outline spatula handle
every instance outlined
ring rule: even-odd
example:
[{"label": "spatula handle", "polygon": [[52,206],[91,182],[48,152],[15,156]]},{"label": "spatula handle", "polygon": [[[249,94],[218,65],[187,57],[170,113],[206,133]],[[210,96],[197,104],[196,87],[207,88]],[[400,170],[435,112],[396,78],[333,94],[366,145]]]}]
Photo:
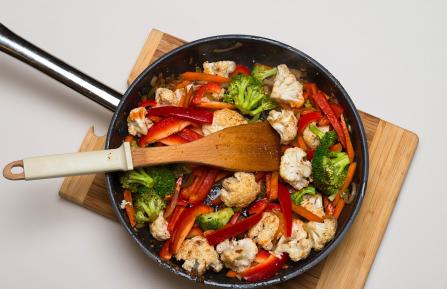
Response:
[{"label": "spatula handle", "polygon": [[[12,180],[20,180],[22,179],[29,180],[51,178],[57,177],[95,173],[99,172],[122,171],[132,170],[133,167],[130,144],[126,142],[118,148],[114,149],[97,151],[64,154],[36,157],[26,158],[21,161],[16,161],[9,164],[4,168],[3,174],[5,178]],[[23,172],[15,173],[12,170],[17,167],[23,168]]]}]

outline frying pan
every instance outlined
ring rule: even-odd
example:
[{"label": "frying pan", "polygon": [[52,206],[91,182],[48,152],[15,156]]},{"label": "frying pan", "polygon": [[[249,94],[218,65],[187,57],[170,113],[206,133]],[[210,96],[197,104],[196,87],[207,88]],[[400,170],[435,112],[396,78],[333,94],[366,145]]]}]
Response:
[{"label": "frying pan", "polygon": [[106,149],[118,147],[127,133],[127,115],[132,108],[136,107],[140,97],[148,93],[152,77],[159,74],[170,75],[192,70],[197,66],[201,66],[204,61],[230,60],[250,66],[255,62],[273,66],[284,63],[293,68],[305,71],[307,78],[328,94],[336,97],[344,107],[351,126],[353,145],[357,153],[358,168],[353,183],[357,193],[352,203],[345,208],[339,219],[338,229],[335,238],[320,251],[311,253],[307,259],[296,262],[289,262],[287,267],[268,280],[250,283],[233,278],[227,278],[224,273],[207,272],[203,277],[192,276],[182,269],[180,264],[175,261],[165,262],[159,258],[158,253],[161,247],[161,243],[152,238],[147,227],[136,232],[132,229],[123,211],[118,207],[123,198],[118,173],[106,173],[107,189],[113,208],[119,220],[128,233],[146,255],[164,268],[187,279],[215,286],[237,288],[253,288],[276,284],[302,274],[323,260],[341,241],[352,224],[360,208],[365,192],[368,175],[368,156],[366,135],[358,112],[348,94],[334,76],[320,64],[304,53],[292,47],[277,41],[256,36],[242,35],[224,35],[208,37],[188,43],[162,56],[142,72],[123,94],[117,92],[47,53],[13,33],[0,23],[0,50],[32,66],[114,112],[107,134]]}]

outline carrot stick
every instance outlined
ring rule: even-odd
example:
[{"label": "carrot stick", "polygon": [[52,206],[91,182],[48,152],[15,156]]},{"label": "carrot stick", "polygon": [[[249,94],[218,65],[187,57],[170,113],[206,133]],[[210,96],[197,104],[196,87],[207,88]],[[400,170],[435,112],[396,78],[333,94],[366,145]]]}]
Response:
[{"label": "carrot stick", "polygon": [[340,199],[340,194],[339,191],[336,195],[336,196],[333,202],[336,206],[337,205],[341,198]]},{"label": "carrot stick", "polygon": [[159,254],[160,258],[166,261],[170,260],[172,257],[172,253],[170,249],[171,243],[170,245],[171,241],[169,240],[167,240],[163,245]]},{"label": "carrot stick", "polygon": [[342,129],[345,137],[346,147],[347,152],[350,162],[352,163],[354,159],[355,154],[354,151],[350,136],[343,114],[340,115]]},{"label": "carrot stick", "polygon": [[125,210],[127,215],[129,219],[129,221],[132,227],[135,227],[136,224],[135,213],[133,205],[131,192],[128,190],[124,190],[124,191],[123,195],[124,199],[127,203],[125,206]]},{"label": "carrot stick", "polygon": [[298,136],[297,141],[297,146],[305,151],[307,151],[307,146],[304,140],[303,136],[299,135],[301,136]]},{"label": "carrot stick", "polygon": [[343,199],[340,199],[337,203],[333,216],[337,219],[338,219],[344,207],[345,203]]},{"label": "carrot stick", "polygon": [[180,75],[181,79],[185,80],[194,81],[205,81],[209,82],[226,83],[230,81],[230,79],[229,78],[220,76],[197,72],[185,72]]},{"label": "carrot stick", "polygon": [[238,274],[236,271],[230,270],[226,273],[226,277],[232,278],[236,278]]},{"label": "carrot stick", "polygon": [[178,83],[177,82],[176,89],[180,89],[185,87],[191,83],[189,80],[184,80],[182,81]]},{"label": "carrot stick", "polygon": [[127,135],[124,140],[124,142],[129,142],[130,143],[134,140],[134,136],[132,135]]},{"label": "carrot stick", "polygon": [[275,171],[271,173],[270,188],[270,192],[269,197],[270,201],[276,200],[278,197],[278,188],[279,176],[278,171]]},{"label": "carrot stick", "polygon": [[270,199],[271,183],[272,174],[271,173],[267,173],[266,176],[265,187],[266,185],[266,196]]},{"label": "carrot stick", "polygon": [[342,150],[342,145],[339,143],[336,144],[330,147],[330,150],[334,152],[341,152]]},{"label": "carrot stick", "polygon": [[200,227],[196,226],[194,226],[188,234],[187,238],[192,238],[196,236],[201,236],[203,235],[203,231]]},{"label": "carrot stick", "polygon": [[198,104],[195,105],[198,107],[212,110],[229,109],[235,109],[235,106],[232,104],[223,102],[213,101],[211,102],[202,102]]},{"label": "carrot stick", "polygon": [[352,181],[355,173],[356,167],[356,162],[354,162],[350,164],[348,168],[347,175],[345,179],[343,184],[342,185],[339,190],[339,194],[343,191],[347,189]]},{"label": "carrot stick", "polygon": [[164,214],[164,218],[169,218],[174,211],[175,208],[177,204],[177,202],[180,192],[183,179],[183,176],[180,176],[177,180],[173,196],[169,204],[166,209]]},{"label": "carrot stick", "polygon": [[295,203],[292,202],[292,210],[297,214],[306,219],[310,221],[323,222],[323,219],[320,217],[314,214],[303,207],[295,204]]}]

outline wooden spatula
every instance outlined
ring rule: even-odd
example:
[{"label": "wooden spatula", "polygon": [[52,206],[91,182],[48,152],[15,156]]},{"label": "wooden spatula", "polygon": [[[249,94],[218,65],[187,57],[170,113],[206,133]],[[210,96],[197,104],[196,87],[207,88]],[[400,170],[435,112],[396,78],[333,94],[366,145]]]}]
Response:
[{"label": "wooden spatula", "polygon": [[[87,174],[100,172],[121,171],[131,170],[135,167],[140,167],[174,163],[193,163],[213,166],[233,171],[273,171],[278,170],[280,157],[279,148],[279,137],[267,122],[258,122],[224,129],[208,136],[186,144],[170,146],[131,149],[128,142],[115,149],[27,158],[9,163],[3,170],[4,177],[11,180],[28,180]],[[20,173],[13,172],[17,167],[24,168]]]}]

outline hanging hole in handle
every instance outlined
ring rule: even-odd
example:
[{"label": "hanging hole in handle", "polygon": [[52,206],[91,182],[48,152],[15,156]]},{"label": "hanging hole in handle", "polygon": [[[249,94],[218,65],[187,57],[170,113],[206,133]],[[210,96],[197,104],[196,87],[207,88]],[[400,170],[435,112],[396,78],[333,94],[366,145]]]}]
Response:
[{"label": "hanging hole in handle", "polygon": [[6,179],[13,180],[21,180],[25,179],[24,169],[22,160],[18,160],[10,163],[6,165],[3,171],[3,175]]}]

